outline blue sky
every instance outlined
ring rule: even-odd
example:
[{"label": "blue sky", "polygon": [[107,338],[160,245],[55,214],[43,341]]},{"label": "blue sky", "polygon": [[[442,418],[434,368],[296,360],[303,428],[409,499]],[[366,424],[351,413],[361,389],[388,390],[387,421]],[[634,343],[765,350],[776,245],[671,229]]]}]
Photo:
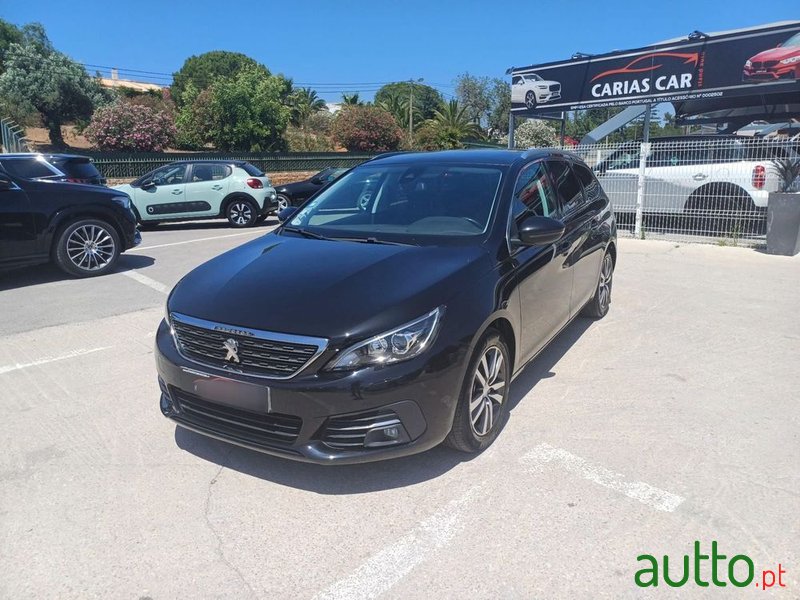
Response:
[{"label": "blue sky", "polygon": [[567,58],[577,51],[592,53],[636,47],[701,30],[716,31],[800,18],[797,0],[678,0],[650,4],[639,0],[482,2],[467,0],[388,1],[334,0],[271,1],[171,0],[104,1],[0,0],[0,17],[19,25],[36,20],[43,23],[56,47],[82,63],[170,74],[179,68],[187,56],[217,49],[244,52],[302,85],[310,84],[328,101],[338,100],[342,90],[360,91],[362,98],[371,98],[379,83],[421,77],[447,95],[453,95],[453,80],[460,72],[503,77],[505,68]]}]

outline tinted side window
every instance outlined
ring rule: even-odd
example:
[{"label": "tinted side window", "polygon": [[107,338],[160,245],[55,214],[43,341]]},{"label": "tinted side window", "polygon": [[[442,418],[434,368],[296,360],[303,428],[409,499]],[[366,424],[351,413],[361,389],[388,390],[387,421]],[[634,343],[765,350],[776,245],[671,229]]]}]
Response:
[{"label": "tinted side window", "polygon": [[561,203],[562,210],[562,214],[566,215],[572,212],[580,206],[583,202],[583,196],[581,184],[577,176],[575,175],[566,161],[548,161],[548,165]]},{"label": "tinted side window", "polygon": [[596,178],[589,168],[582,164],[576,163],[572,165],[574,171],[580,180],[584,190],[584,193],[589,203],[602,197],[602,190]]},{"label": "tinted side window", "polygon": [[62,176],[63,174],[52,167],[45,161],[32,157],[33,158],[15,159],[8,159],[2,160],[2,164],[6,171],[13,176],[19,177],[25,179],[49,178]]},{"label": "tinted side window", "polygon": [[549,216],[556,208],[555,196],[545,170],[543,163],[539,162],[524,166],[517,178],[512,203],[512,214],[516,222],[529,215]]},{"label": "tinted side window", "polygon": [[66,161],[68,162],[61,163],[55,162],[56,166],[67,175],[74,178],[87,179],[101,177],[101,175],[93,163],[86,161]]},{"label": "tinted side window", "polygon": [[262,177],[266,174],[259,168],[249,163],[244,163],[241,167],[249,176],[254,177]]}]

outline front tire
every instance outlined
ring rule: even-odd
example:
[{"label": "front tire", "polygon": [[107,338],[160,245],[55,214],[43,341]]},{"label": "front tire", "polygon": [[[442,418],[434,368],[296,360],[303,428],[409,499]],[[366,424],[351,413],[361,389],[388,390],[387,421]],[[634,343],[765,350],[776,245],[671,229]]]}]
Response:
[{"label": "front tire", "polygon": [[121,252],[121,246],[119,236],[115,228],[105,221],[94,219],[82,219],[69,224],[58,237],[54,254],[55,264],[65,272],[76,277],[90,277],[102,275],[112,270]]},{"label": "front tire", "polygon": [[613,280],[614,262],[611,252],[607,251],[603,259],[594,296],[586,305],[582,311],[583,316],[599,319],[604,317],[609,311],[611,300],[611,293]]},{"label": "front tire", "polygon": [[451,430],[445,442],[450,447],[463,452],[472,453],[481,452],[495,440],[506,419],[511,370],[509,351],[505,342],[496,330],[489,329],[478,344],[470,362],[466,377],[462,387]]},{"label": "front tire", "polygon": [[530,89],[525,95],[525,106],[529,109],[534,109],[537,104],[536,97],[535,93]]},{"label": "front tire", "polygon": [[237,198],[231,201],[226,208],[226,217],[232,227],[239,228],[251,227],[256,223],[258,212],[255,203],[250,200]]}]

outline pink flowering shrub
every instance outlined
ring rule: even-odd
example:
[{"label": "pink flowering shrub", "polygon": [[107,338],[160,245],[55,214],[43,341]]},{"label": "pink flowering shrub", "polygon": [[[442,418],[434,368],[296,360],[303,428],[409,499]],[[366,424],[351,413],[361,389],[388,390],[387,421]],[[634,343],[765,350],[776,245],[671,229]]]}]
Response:
[{"label": "pink flowering shrub", "polygon": [[101,150],[139,152],[159,152],[171,146],[175,142],[176,128],[172,116],[165,112],[146,106],[120,102],[98,109],[94,114],[89,125],[84,131],[85,137]]}]

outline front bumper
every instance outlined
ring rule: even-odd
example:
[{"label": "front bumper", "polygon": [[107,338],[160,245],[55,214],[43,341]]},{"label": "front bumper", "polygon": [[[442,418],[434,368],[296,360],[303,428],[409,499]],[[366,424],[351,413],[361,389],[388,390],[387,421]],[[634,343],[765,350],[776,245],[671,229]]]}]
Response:
[{"label": "front bumper", "polygon": [[552,92],[547,92],[542,95],[538,101],[540,103],[545,103],[560,99],[561,95],[560,91],[554,91]]},{"label": "front bumper", "polygon": [[795,80],[800,79],[798,76],[800,72],[800,65],[796,64],[792,65],[785,65],[774,67],[761,71],[757,71],[745,69],[742,75],[742,80],[745,84],[749,82],[758,83],[786,80]]},{"label": "front bumper", "polygon": [[204,435],[266,453],[296,460],[321,464],[344,464],[368,462],[409,455],[427,450],[442,442],[450,430],[465,366],[460,352],[434,354],[424,363],[416,359],[379,369],[365,369],[347,374],[318,373],[317,368],[331,358],[326,352],[293,379],[279,380],[259,378],[198,364],[185,358],[178,353],[168,326],[163,320],[156,336],[156,359],[161,395],[160,407],[163,414],[181,426]]}]

